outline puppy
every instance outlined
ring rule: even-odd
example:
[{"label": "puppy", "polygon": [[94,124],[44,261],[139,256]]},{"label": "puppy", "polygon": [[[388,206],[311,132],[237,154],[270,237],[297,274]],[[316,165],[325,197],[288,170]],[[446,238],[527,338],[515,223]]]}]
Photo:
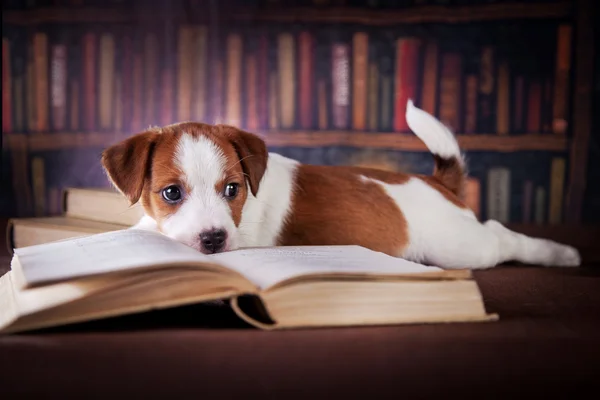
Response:
[{"label": "puppy", "polygon": [[449,269],[460,268],[483,269],[508,261],[549,266],[578,266],[581,258],[575,248],[547,240],[528,237],[511,231],[496,221],[479,222],[462,200],[465,177],[465,163],[457,142],[449,129],[434,117],[416,107],[409,100],[406,116],[409,127],[426,145],[435,158],[435,168],[431,176],[413,175],[359,167],[306,165],[274,153],[268,153],[264,142],[259,137],[231,126],[186,122],[153,129],[135,135],[106,149],[102,156],[102,165],[113,184],[132,204],[140,202],[146,214],[134,228],[155,230],[205,253],[216,253],[244,247],[299,245],[358,245],[396,257]]}]

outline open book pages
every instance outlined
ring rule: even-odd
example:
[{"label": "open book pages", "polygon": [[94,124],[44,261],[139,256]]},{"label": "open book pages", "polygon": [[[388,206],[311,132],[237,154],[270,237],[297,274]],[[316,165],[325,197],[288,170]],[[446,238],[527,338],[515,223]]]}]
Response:
[{"label": "open book pages", "polygon": [[286,247],[242,249],[213,255],[205,255],[188,246],[157,233],[134,229],[128,229],[16,249],[13,262],[14,280],[18,289],[42,285],[53,282],[89,277],[133,272],[137,270],[163,268],[194,268],[223,269],[244,277],[259,289],[263,290],[288,280],[308,275],[339,274],[359,276],[370,275],[377,276],[461,279],[470,277],[469,270],[445,271],[439,268],[426,266],[376,252],[357,246]]}]

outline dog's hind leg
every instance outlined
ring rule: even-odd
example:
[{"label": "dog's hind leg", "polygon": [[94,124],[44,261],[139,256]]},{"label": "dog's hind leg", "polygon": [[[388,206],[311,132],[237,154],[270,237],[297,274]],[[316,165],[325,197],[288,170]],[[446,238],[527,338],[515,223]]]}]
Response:
[{"label": "dog's hind leg", "polygon": [[455,215],[451,217],[446,214],[446,220],[436,225],[430,224],[430,229],[424,224],[417,225],[410,229],[410,241],[408,247],[404,249],[399,256],[409,260],[448,269],[486,269],[508,261],[514,261],[532,265],[551,266],[577,266],[581,263],[578,251],[572,247],[544,239],[534,238],[509,230],[500,223],[494,220],[482,223],[473,218]]},{"label": "dog's hind leg", "polygon": [[573,247],[555,242],[550,240],[530,237],[510,230],[497,221],[493,220],[489,220],[484,223],[484,226],[495,234],[498,240],[500,262],[511,261],[515,261],[530,264],[548,266],[579,266],[581,262],[579,252]]}]

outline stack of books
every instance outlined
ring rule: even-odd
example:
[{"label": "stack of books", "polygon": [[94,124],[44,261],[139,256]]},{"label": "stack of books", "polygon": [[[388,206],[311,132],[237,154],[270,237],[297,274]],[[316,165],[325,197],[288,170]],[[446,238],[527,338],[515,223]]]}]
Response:
[{"label": "stack of books", "polygon": [[12,253],[13,249],[60,240],[125,229],[137,223],[143,214],[143,208],[138,204],[131,206],[128,201],[123,195],[112,189],[90,188],[66,188],[63,194],[61,215],[37,218],[16,218],[10,219],[7,225],[7,242],[8,250]]}]

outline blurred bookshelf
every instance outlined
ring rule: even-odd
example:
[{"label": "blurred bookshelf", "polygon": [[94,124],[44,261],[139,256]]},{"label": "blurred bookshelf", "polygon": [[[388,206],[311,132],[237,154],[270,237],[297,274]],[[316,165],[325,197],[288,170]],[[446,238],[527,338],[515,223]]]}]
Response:
[{"label": "blurred bookshelf", "polygon": [[[367,0],[293,0],[215,1],[181,0],[166,2],[61,0],[48,7],[49,1],[28,1],[39,6],[17,10],[3,5],[3,73],[7,64],[14,75],[4,76],[17,100],[3,97],[3,121],[7,101],[12,124],[3,123],[2,145],[12,166],[15,195],[35,196],[35,174],[43,174],[43,159],[59,152],[97,151],[145,128],[185,120],[232,124],[260,135],[271,148],[314,149],[337,147],[415,153],[428,152],[423,143],[405,128],[401,103],[408,93],[416,96],[417,105],[436,115],[453,129],[464,152],[503,155],[478,176],[476,200],[489,218],[503,219],[500,199],[493,206],[491,197],[505,198],[506,186],[500,189],[497,177],[507,173],[520,185],[514,201],[523,202],[523,218],[516,223],[574,223],[581,222],[591,124],[591,87],[593,79],[593,39],[591,1],[415,0],[389,1]],[[516,167],[521,157],[541,157],[547,177],[527,177],[528,169]],[[485,70],[487,51],[493,52],[493,66]],[[62,185],[46,176],[41,181],[46,185]],[[513,35],[510,30],[517,25],[527,33]],[[519,45],[527,51],[513,54],[508,50]],[[484,80],[493,79],[492,88],[484,89]],[[411,41],[415,38],[421,43],[413,49]],[[32,157],[36,157],[36,172],[32,168]],[[536,206],[545,209],[536,217]],[[461,44],[452,43],[453,38],[460,38]],[[62,94],[53,88],[60,85]]]}]

